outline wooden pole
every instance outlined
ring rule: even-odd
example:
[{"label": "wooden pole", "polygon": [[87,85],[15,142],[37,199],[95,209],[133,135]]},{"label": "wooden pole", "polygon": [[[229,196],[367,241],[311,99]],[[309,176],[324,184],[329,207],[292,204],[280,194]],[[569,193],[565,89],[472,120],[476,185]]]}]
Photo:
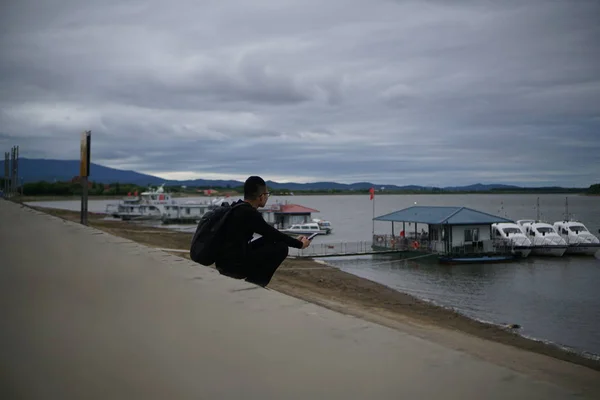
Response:
[{"label": "wooden pole", "polygon": [[81,211],[80,215],[81,219],[81,224],[88,225],[88,182],[90,162],[91,131],[84,131],[81,136],[80,152],[81,150],[80,159],[80,179],[82,187],[81,207]]}]

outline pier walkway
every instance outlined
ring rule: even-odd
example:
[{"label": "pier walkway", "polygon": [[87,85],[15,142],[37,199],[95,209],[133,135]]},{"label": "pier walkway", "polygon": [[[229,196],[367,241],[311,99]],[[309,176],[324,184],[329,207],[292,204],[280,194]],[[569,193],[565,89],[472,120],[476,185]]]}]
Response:
[{"label": "pier walkway", "polygon": [[[521,358],[540,357],[543,368],[525,373],[519,370],[522,360],[510,368],[446,345],[412,335],[409,330],[392,329],[335,312],[252,284],[220,276],[217,272],[172,255],[91,228],[52,217],[8,201],[0,199],[0,399],[304,399],[545,399],[558,399],[594,397],[595,393],[578,388],[578,384],[567,384],[548,371],[559,370],[581,382],[592,382],[596,371],[507,347]],[[464,346],[475,339],[464,336]]]}]

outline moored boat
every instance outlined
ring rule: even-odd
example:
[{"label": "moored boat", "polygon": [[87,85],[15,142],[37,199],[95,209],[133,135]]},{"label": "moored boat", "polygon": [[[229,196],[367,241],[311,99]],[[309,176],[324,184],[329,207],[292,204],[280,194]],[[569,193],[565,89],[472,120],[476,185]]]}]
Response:
[{"label": "moored boat", "polygon": [[198,202],[193,202],[189,201],[182,204],[174,200],[170,194],[164,190],[164,184],[155,189],[149,189],[141,193],[130,193],[119,202],[106,205],[106,213],[114,217],[124,220],[152,220],[163,221],[163,223],[178,222],[196,222],[209,210],[215,207],[222,200],[214,199],[212,201]]},{"label": "moored boat", "polygon": [[600,240],[588,230],[584,224],[578,221],[574,221],[559,221],[554,223],[554,228],[567,244],[566,254],[593,255],[600,250]]},{"label": "moored boat", "polygon": [[532,242],[532,255],[537,255],[561,257],[566,251],[568,246],[565,240],[557,233],[552,225],[542,222],[534,220],[518,220],[517,223],[521,230]]},{"label": "moored boat", "polygon": [[302,224],[294,224],[289,227],[285,229],[281,229],[281,231],[288,234],[297,235],[309,235],[315,233],[322,235],[325,235],[331,233],[331,230],[329,228],[321,227],[318,223],[314,222],[309,222]]},{"label": "moored boat", "polygon": [[518,224],[506,222],[504,223],[496,223],[491,225],[492,231],[492,237],[495,241],[509,246],[515,254],[521,257],[526,257],[532,252],[532,242],[522,231]]}]

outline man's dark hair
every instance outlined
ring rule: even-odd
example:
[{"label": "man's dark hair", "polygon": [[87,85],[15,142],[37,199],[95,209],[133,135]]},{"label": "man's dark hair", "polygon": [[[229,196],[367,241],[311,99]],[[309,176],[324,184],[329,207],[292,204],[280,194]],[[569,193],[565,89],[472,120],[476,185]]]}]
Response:
[{"label": "man's dark hair", "polygon": [[266,183],[261,177],[257,176],[251,176],[244,182],[244,200],[255,200],[262,194],[263,194],[266,188]]}]

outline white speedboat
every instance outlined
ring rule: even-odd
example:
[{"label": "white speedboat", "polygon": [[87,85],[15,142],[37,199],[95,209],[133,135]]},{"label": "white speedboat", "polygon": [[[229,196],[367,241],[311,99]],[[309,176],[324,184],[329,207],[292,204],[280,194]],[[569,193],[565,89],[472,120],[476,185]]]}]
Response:
[{"label": "white speedboat", "polygon": [[526,257],[532,252],[532,241],[524,234],[519,225],[512,223],[494,223],[492,226],[492,237],[494,242],[498,242],[501,246],[506,246],[512,248],[512,252],[513,252],[521,257]]},{"label": "white speedboat", "polygon": [[561,257],[566,251],[568,246],[565,240],[557,233],[552,225],[534,220],[519,220],[517,223],[523,233],[529,238],[532,243],[532,255],[541,255]]},{"label": "white speedboat", "polygon": [[333,228],[330,221],[320,219],[316,218],[318,219],[313,219],[312,222],[317,223],[319,226],[321,230],[325,230],[327,234],[328,234],[332,233],[333,229]]},{"label": "white speedboat", "polygon": [[554,228],[558,233],[566,242],[568,246],[565,254],[570,254],[593,255],[600,250],[600,240],[587,229],[583,223],[570,220],[572,221],[559,221],[554,223]]},{"label": "white speedboat", "polygon": [[285,229],[281,229],[281,231],[288,234],[299,235],[309,235],[314,233],[323,234],[328,234],[332,231],[328,228],[322,228],[318,223],[314,222],[308,222],[301,224],[294,224],[289,227]]}]

